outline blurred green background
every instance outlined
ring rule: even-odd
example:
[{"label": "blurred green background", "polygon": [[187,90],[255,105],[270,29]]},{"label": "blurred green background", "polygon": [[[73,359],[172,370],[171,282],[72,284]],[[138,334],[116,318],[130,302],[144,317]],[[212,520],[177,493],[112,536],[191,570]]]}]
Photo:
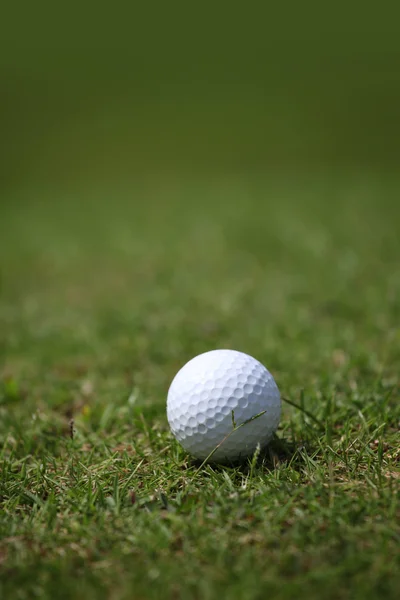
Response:
[{"label": "blurred green background", "polygon": [[394,170],[400,159],[400,49],[397,15],[369,3],[323,5],[315,3],[284,3],[277,7],[265,2],[237,3],[171,3],[153,2],[145,4],[85,5],[54,6],[48,3],[8,9],[1,26],[0,49],[1,178],[3,186],[57,183],[67,185],[90,179],[101,181],[169,173],[232,173],[342,168]]},{"label": "blurred green background", "polygon": [[[128,329],[134,345],[136,338],[126,322],[135,314],[145,331],[146,344],[155,344],[154,311],[161,311],[157,329],[169,323],[173,330],[165,337],[178,344],[167,352],[165,339],[159,342],[169,357],[177,356],[169,374],[189,355],[222,344],[265,352],[265,345],[282,339],[282,333],[260,334],[260,323],[296,331],[302,307],[308,316],[312,340],[317,333],[313,316],[328,302],[329,330],[344,311],[352,328],[357,313],[363,327],[382,313],[385,332],[396,319],[398,279],[400,119],[400,46],[397,15],[369,5],[287,3],[275,8],[266,3],[203,3],[199,5],[154,2],[144,5],[27,6],[2,21],[0,41],[1,167],[0,269],[4,319],[13,338],[26,313],[28,322],[55,320],[50,329],[60,336],[59,317],[70,306],[84,310],[70,322],[97,325],[106,317],[97,313],[104,305],[119,316],[119,328],[112,319],[112,339]],[[219,324],[210,338],[201,329],[202,318]],[[163,403],[165,384],[156,391]],[[21,353],[27,349],[27,340],[22,336]],[[60,337],[60,355],[67,353]],[[320,339],[330,335],[322,327]]]}]

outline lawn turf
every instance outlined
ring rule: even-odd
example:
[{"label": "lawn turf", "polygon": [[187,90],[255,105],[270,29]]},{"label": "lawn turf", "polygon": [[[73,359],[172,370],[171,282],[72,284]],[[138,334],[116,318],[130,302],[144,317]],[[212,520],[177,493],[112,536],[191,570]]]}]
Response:
[{"label": "lawn turf", "polygon": [[[0,246],[0,443],[0,597],[5,598],[202,598],[313,598],[340,599],[397,598],[400,587],[399,469],[400,249],[400,178],[362,172],[313,176],[235,177],[171,179],[71,190],[54,188],[12,191],[2,203]],[[165,416],[166,395],[171,378],[186,361],[202,351],[228,347],[251,353],[271,370],[284,397],[282,421],[276,439],[265,452],[241,466],[223,467],[194,464],[171,436]]]}]

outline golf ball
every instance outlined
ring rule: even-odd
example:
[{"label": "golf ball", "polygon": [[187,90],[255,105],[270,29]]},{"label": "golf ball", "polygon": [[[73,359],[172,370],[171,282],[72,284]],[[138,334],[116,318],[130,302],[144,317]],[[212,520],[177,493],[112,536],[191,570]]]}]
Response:
[{"label": "golf ball", "polygon": [[280,393],[274,379],[267,369],[254,358],[244,353],[232,350],[222,349],[207,352],[197,356],[184,365],[174,378],[169,389],[167,401],[167,418],[173,434],[183,447],[196,458],[204,460],[215,450],[210,460],[216,462],[234,461],[252,454],[260,443],[261,448],[270,441],[279,424],[281,409]]}]

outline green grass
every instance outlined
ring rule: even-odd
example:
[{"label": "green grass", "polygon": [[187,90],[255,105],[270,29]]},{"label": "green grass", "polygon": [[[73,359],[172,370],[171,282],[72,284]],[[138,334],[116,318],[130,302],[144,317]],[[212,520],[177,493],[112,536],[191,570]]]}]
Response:
[{"label": "green grass", "polygon": [[[337,173],[325,177],[170,179],[82,190],[39,189],[10,192],[2,207],[0,246],[0,443],[0,594],[2,598],[228,598],[239,599],[308,597],[340,599],[397,598],[400,582],[399,474],[400,240],[399,178]],[[218,347],[236,348],[254,355],[272,371],[285,399],[282,421],[276,439],[263,454],[237,467],[202,466],[192,462],[171,436],[164,411],[168,386],[177,369],[195,354]]]}]

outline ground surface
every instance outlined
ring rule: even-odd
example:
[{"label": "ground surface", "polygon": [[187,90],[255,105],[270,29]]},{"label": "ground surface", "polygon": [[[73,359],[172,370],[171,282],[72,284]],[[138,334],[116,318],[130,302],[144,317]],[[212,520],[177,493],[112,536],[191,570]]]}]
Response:
[{"label": "ground surface", "polygon": [[[239,598],[290,597],[346,599],[397,598],[400,582],[399,476],[400,242],[400,180],[387,175],[337,173],[318,177],[264,177],[169,180],[66,192],[50,188],[12,192],[2,206],[0,245],[1,292],[0,301],[0,571],[1,598]],[[235,348],[253,354],[272,371],[286,401],[277,438],[266,453],[237,468],[195,465],[172,438],[165,417],[166,393],[174,373],[193,355],[217,347]]]}]

